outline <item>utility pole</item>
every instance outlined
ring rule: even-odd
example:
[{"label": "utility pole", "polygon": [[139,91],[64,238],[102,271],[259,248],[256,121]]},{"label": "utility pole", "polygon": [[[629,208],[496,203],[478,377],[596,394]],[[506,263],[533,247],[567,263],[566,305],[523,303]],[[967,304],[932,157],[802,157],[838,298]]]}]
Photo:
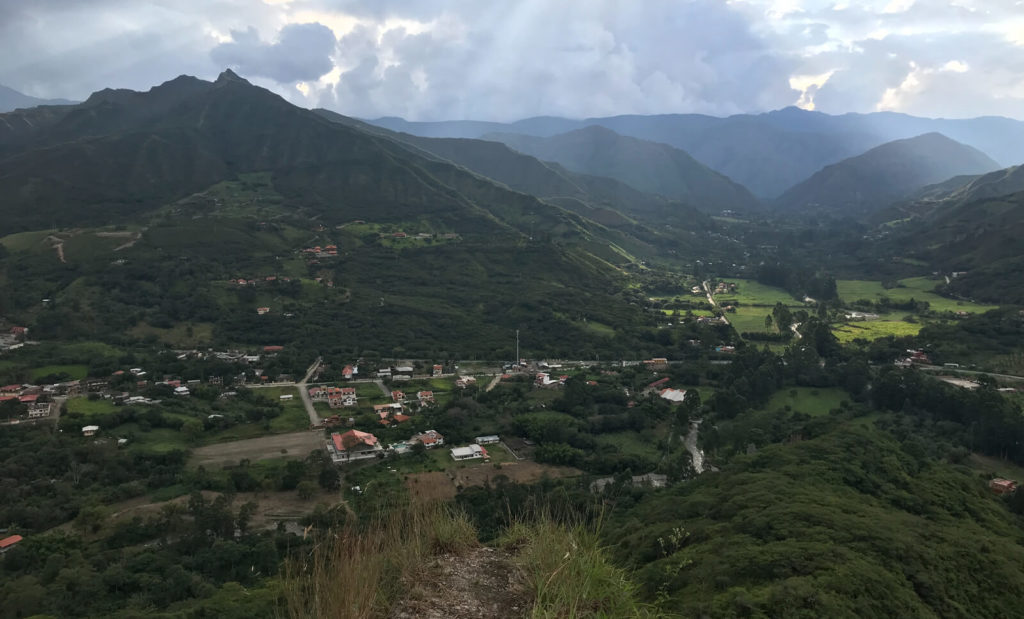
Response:
[{"label": "utility pole", "polygon": [[516,333],[516,350],[515,365],[518,366],[520,362],[519,341],[519,331],[517,328]]}]

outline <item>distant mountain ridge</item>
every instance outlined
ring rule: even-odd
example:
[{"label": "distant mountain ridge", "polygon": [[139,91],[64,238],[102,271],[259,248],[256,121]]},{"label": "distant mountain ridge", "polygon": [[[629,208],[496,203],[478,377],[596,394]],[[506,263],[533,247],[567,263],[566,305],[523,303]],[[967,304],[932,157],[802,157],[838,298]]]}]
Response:
[{"label": "distant mountain ridge", "polygon": [[21,108],[29,108],[47,105],[74,105],[76,102],[64,99],[45,99],[29,96],[3,85],[0,85],[0,113],[8,112]]},{"label": "distant mountain ridge", "polygon": [[513,133],[546,137],[575,130],[590,125],[600,125],[623,135],[665,143],[685,151],[697,160],[747,188],[760,199],[775,198],[792,186],[806,179],[825,166],[859,154],[890,141],[936,132],[978,149],[993,157],[1002,167],[1024,163],[1024,122],[1002,117],[984,117],[969,119],[930,119],[889,112],[831,115],[791,107],[761,114],[743,114],[722,118],[696,114],[630,115],[577,120],[548,117],[530,118],[510,123],[467,121],[412,122],[394,118],[381,118],[369,122],[394,130],[430,137],[456,137],[477,138],[492,132]]},{"label": "distant mountain ridge", "polygon": [[917,137],[890,142],[872,149],[861,155],[827,166],[803,182],[791,188],[776,200],[776,204],[783,209],[849,214],[854,215],[882,208],[925,186],[959,175],[985,173],[999,167],[997,163],[982,152],[937,133],[928,133]]},{"label": "distant mountain ridge", "polygon": [[745,188],[697,161],[685,152],[665,144],[624,136],[599,125],[594,125],[563,134],[547,137],[536,137],[517,134],[486,134],[482,139],[499,141],[518,151],[531,155],[543,161],[554,161],[575,172],[613,178],[642,191],[664,196],[690,204],[702,210],[749,209],[758,207],[758,200]]}]

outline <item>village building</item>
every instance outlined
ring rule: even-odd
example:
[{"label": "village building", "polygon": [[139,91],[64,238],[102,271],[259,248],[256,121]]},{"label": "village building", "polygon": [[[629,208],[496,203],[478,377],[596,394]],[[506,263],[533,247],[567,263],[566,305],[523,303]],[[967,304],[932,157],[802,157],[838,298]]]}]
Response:
[{"label": "village building", "polygon": [[497,435],[487,435],[485,436],[479,436],[475,438],[475,443],[480,445],[497,443],[500,441],[500,437]]},{"label": "village building", "polygon": [[256,311],[258,315],[264,315],[270,312],[270,308],[268,307],[258,307]]},{"label": "village building", "polygon": [[665,388],[660,391],[659,395],[661,398],[673,403],[680,403],[684,401],[686,390],[675,389],[669,388]]},{"label": "village building", "polygon": [[96,435],[100,429],[99,425],[89,425],[82,427],[82,432],[85,437],[90,437]]},{"label": "village building", "polygon": [[643,362],[645,367],[650,370],[654,371],[667,370],[669,366],[667,358],[652,358]]},{"label": "village building", "polygon": [[5,553],[23,540],[23,537],[19,535],[11,535],[0,540],[0,555]]},{"label": "village building", "polygon": [[443,373],[443,366],[438,364],[434,364],[432,370],[432,375],[436,377],[442,375]]},{"label": "village building", "polygon": [[408,443],[412,444],[417,443],[421,443],[428,449],[444,445],[444,436],[434,430],[427,430],[413,436],[409,439]]},{"label": "village building", "polygon": [[417,394],[417,399],[421,405],[434,404],[434,395],[432,391],[418,391]]},{"label": "village building", "polygon": [[472,459],[489,459],[486,449],[477,444],[472,444],[466,447],[462,447],[452,448],[450,452],[453,460],[460,461]]},{"label": "village building", "polygon": [[331,440],[327,444],[328,453],[334,463],[345,463],[356,460],[375,458],[383,454],[383,448],[376,437],[372,434],[352,429],[344,433],[332,433]]},{"label": "village building", "polygon": [[1014,492],[1018,486],[1016,481],[1000,478],[995,478],[989,481],[989,486],[993,492],[1000,495],[1007,494]]},{"label": "village building", "polygon": [[455,382],[455,387],[462,389],[464,389],[469,386],[476,383],[475,377],[471,376],[462,376],[457,378]]},{"label": "village building", "polygon": [[354,375],[358,373],[358,370],[354,366],[350,365],[346,365],[342,371],[342,377],[347,380],[351,380]]},{"label": "village building", "polygon": [[403,402],[406,398],[405,393],[399,390],[393,390],[390,395],[393,402]]}]

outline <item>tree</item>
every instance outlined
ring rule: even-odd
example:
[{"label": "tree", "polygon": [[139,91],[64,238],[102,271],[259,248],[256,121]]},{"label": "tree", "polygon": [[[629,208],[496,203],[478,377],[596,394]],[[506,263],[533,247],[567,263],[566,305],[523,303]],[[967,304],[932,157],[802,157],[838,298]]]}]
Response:
[{"label": "tree", "polygon": [[309,500],[316,494],[317,486],[313,482],[307,481],[298,482],[297,488],[298,496],[303,500]]},{"label": "tree", "polygon": [[202,436],[204,429],[202,422],[197,419],[188,419],[182,426],[182,431],[190,442],[196,442]]},{"label": "tree", "polygon": [[765,317],[764,322],[765,329],[766,331],[770,331],[773,323],[773,320],[771,314],[767,314]]}]

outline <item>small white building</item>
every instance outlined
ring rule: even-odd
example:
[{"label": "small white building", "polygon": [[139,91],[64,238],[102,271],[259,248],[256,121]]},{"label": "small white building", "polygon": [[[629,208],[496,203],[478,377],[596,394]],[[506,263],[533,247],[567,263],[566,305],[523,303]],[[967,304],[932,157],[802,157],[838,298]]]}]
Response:
[{"label": "small white building", "polygon": [[466,447],[451,448],[451,455],[453,459],[457,461],[473,459],[489,459],[486,449],[477,444],[472,444]]},{"label": "small white building", "polygon": [[284,395],[280,395],[278,400],[285,401],[291,400],[295,397],[294,396],[290,394],[286,394]]},{"label": "small white building", "polygon": [[82,427],[82,432],[84,436],[89,437],[94,436],[100,429],[100,427],[96,425],[91,425]]},{"label": "small white building", "polygon": [[671,402],[676,403],[683,402],[687,390],[665,388],[660,393],[660,397]]},{"label": "small white building", "polygon": [[475,438],[476,443],[481,445],[488,444],[494,444],[500,442],[500,437],[497,435],[488,435],[484,436],[479,436]]},{"label": "small white building", "polygon": [[188,387],[183,386],[179,386],[174,389],[174,396],[189,396],[190,394]]}]

